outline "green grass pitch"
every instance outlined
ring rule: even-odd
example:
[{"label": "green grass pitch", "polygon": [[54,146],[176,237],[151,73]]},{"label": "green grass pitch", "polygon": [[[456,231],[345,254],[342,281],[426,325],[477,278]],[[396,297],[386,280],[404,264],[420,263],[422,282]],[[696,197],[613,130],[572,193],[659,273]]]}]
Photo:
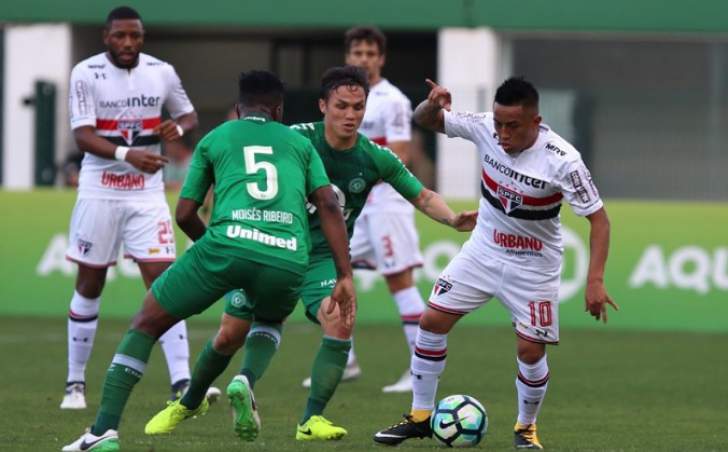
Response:
[{"label": "green grass pitch", "polygon": [[[548,450],[557,451],[728,451],[728,335],[673,333],[642,333],[611,330],[608,326],[598,330],[562,330],[562,345],[550,348],[551,383],[539,421],[540,438]],[[264,427],[256,443],[242,443],[233,436],[226,400],[213,406],[205,417],[184,422],[171,437],[145,438],[142,426],[165,403],[169,385],[166,366],[159,350],[154,350],[147,373],[130,398],[120,431],[122,450],[148,452],[262,450],[276,451],[375,450],[371,434],[393,422],[409,408],[410,395],[382,395],[381,387],[394,381],[407,366],[406,349],[400,328],[395,325],[362,325],[356,332],[356,347],[364,373],[359,381],[342,384],[325,415],[349,429],[349,436],[339,442],[302,444],[294,440],[295,428],[308,395],[299,383],[307,374],[320,338],[319,330],[309,323],[293,323],[286,327],[281,348],[267,375],[255,388]],[[53,451],[76,439],[91,422],[99,402],[102,377],[128,322],[102,319],[88,373],[88,409],[79,413],[59,410],[66,367],[65,319],[0,318],[1,382],[0,450],[25,451]],[[510,329],[461,325],[450,336],[447,368],[440,383],[439,397],[459,392],[477,397],[489,412],[490,428],[480,450],[511,450],[515,409],[515,357],[514,336]],[[216,328],[214,322],[190,321],[192,359]],[[431,450],[438,447],[433,440],[413,440],[400,446],[398,450]],[[216,382],[222,389],[242,361],[237,355],[228,371]]]}]

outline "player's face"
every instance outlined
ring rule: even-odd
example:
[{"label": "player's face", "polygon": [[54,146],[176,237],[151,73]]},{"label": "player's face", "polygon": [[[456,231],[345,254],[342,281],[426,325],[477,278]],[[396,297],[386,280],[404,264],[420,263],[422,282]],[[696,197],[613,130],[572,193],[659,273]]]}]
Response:
[{"label": "player's face", "polygon": [[376,80],[380,77],[382,68],[385,62],[385,56],[381,53],[377,44],[372,41],[360,40],[362,41],[353,41],[346,55],[346,64],[360,67],[366,70],[370,80]]},{"label": "player's face", "polygon": [[494,114],[494,126],[500,146],[508,153],[513,153],[522,151],[532,146],[538,136],[539,126],[541,119],[536,109],[522,106],[523,105],[506,106],[495,103],[493,112]]},{"label": "player's face", "polygon": [[109,26],[104,31],[104,43],[115,65],[122,68],[130,68],[136,65],[144,40],[144,30],[141,21],[137,19],[124,19],[122,20],[113,20]]},{"label": "player's face", "polygon": [[320,110],[324,115],[324,121],[327,129],[332,131],[337,136],[341,138],[349,138],[356,135],[364,116],[366,103],[366,95],[362,86],[340,86],[331,92],[327,100],[321,99],[319,101]]}]

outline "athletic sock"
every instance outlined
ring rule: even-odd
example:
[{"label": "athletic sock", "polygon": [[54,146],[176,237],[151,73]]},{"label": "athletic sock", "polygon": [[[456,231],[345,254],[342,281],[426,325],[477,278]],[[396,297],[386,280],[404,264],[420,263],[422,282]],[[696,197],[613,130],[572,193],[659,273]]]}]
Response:
[{"label": "athletic sock", "polygon": [[245,342],[243,364],[239,374],[246,376],[252,389],[257,381],[263,376],[280,345],[281,339],[281,334],[283,325],[280,323],[267,323],[255,321],[252,325]]},{"label": "athletic sock", "polygon": [[413,376],[413,392],[412,413],[413,417],[421,410],[433,411],[439,377],[445,369],[447,350],[447,335],[434,333],[418,328],[415,350],[411,360],[411,372]]},{"label": "athletic sock", "polygon": [[354,349],[354,340],[353,335],[350,339],[350,346],[347,357],[346,366],[350,366],[356,364],[357,360],[357,358]]},{"label": "athletic sock", "polygon": [[205,397],[209,387],[218,376],[226,369],[233,355],[225,355],[220,353],[214,349],[212,340],[210,340],[200,354],[195,365],[190,382],[190,386],[181,400],[181,404],[190,409],[196,409],[201,404]]},{"label": "athletic sock", "polygon": [[549,379],[549,371],[547,363],[547,358],[544,354],[544,357],[534,364],[527,364],[517,359],[518,369],[518,374],[516,380],[516,385],[518,397],[518,423],[526,425],[535,423],[541,406],[546,393]]},{"label": "athletic sock", "polygon": [[109,367],[104,381],[101,402],[94,425],[92,426],[91,433],[98,436],[110,429],[118,430],[122,413],[135,384],[142,378],[148,360],[155,341],[153,337],[138,330],[130,329],[126,334],[119,345]]},{"label": "athletic sock", "polygon": [[67,328],[68,332],[68,367],[67,382],[85,382],[85,369],[91,353],[98,324],[98,315],[100,302],[100,298],[87,298],[75,291],[71,300],[69,311]]},{"label": "athletic sock", "polygon": [[159,341],[164,353],[166,359],[170,377],[170,381],[172,385],[183,380],[189,380],[190,376],[189,361],[190,355],[186,322],[183,320],[174,325],[160,337]]},{"label": "athletic sock", "polygon": [[320,348],[314,361],[313,368],[311,374],[311,386],[308,400],[304,415],[300,423],[302,425],[312,416],[322,414],[327,404],[332,397],[341,379],[344,369],[346,366],[348,353],[351,346],[351,340],[347,340],[324,336],[322,340]]},{"label": "athletic sock", "polygon": [[419,292],[416,287],[410,287],[393,293],[393,297],[397,305],[402,323],[405,336],[411,355],[414,351],[415,344],[419,320],[425,309],[425,304]]}]

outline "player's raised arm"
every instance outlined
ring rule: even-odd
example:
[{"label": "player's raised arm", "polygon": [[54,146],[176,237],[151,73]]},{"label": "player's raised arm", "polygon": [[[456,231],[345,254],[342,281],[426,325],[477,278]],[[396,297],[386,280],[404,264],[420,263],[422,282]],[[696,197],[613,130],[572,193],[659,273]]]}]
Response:
[{"label": "player's raised arm", "polygon": [[444,124],[444,116],[443,109],[450,111],[451,107],[452,99],[450,92],[445,88],[437,84],[430,79],[426,79],[426,83],[430,86],[431,90],[427,98],[416,107],[414,114],[414,120],[420,126],[429,130],[441,133],[445,133]]}]

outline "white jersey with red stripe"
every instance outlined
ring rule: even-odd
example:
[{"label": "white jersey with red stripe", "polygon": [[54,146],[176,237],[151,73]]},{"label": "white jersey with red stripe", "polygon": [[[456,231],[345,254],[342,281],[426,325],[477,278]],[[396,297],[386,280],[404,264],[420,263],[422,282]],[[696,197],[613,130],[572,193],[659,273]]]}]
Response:
[{"label": "white jersey with red stripe", "polygon": [[[161,121],[162,108],[165,107],[173,118],[192,112],[194,109],[173,67],[169,64],[144,53],[140,53],[137,66],[129,70],[116,67],[103,52],[78,63],[72,70],[69,93],[69,106],[71,129],[88,126],[96,128],[96,134],[118,145],[160,153],[160,138],[152,131]],[[79,198],[112,199],[127,199],[141,196],[163,198],[163,187],[162,171],[152,174],[140,172],[128,163],[99,157],[86,151],[82,164],[79,180]]]},{"label": "white jersey with red stripe", "polygon": [[569,143],[545,125],[541,125],[536,142],[529,148],[515,155],[508,155],[498,143],[492,113],[448,112],[444,111],[444,126],[447,136],[464,138],[477,144],[481,165],[481,197],[477,225],[465,247],[471,254],[487,259],[493,258],[524,268],[555,272],[560,270],[563,252],[559,212],[564,197],[577,215],[586,216],[598,211],[604,205],[579,152]]},{"label": "white jersey with red stripe", "polygon": [[[401,91],[386,79],[381,79],[377,84],[371,87],[367,100],[365,114],[359,132],[378,144],[386,146],[388,143],[411,140],[411,122],[412,110],[410,101]],[[387,210],[413,212],[413,206],[407,201],[388,184],[381,183],[372,188],[364,212],[370,209],[381,211]]]}]

